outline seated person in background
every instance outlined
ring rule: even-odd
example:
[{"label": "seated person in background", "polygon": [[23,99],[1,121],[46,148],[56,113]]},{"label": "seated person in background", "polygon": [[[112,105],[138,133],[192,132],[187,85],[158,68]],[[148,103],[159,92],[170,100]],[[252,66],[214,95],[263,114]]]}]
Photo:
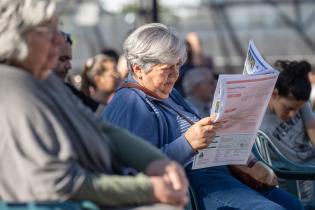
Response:
[{"label": "seated person in background", "polygon": [[186,37],[186,43],[185,41],[187,52],[187,59],[185,63],[180,67],[180,71],[178,79],[175,83],[174,88],[184,97],[186,97],[185,93],[183,89],[183,79],[187,73],[194,69],[195,68],[204,68],[208,70],[213,73],[213,69],[214,69],[212,58],[204,53],[204,52],[201,40],[198,34],[194,32],[189,32]]},{"label": "seated person in background", "polygon": [[194,32],[189,32],[186,37],[186,41],[190,44],[192,53],[192,62],[196,67],[205,68],[209,70],[209,71],[213,71],[213,69],[214,67],[212,58],[204,52],[202,41],[199,36],[198,33]]},{"label": "seated person in background", "polygon": [[105,59],[103,63],[107,69],[114,69],[112,70],[117,71],[117,68],[119,57],[118,53],[113,49],[104,49],[101,54],[105,56]]},{"label": "seated person in background", "polygon": [[71,63],[72,57],[72,46],[73,42],[71,38],[70,34],[60,31],[61,34],[63,38],[63,41],[60,46],[60,53],[57,64],[52,70],[57,76],[61,78],[72,92],[75,95],[88,107],[93,111],[95,112],[99,106],[98,102],[95,101],[80,91],[78,90],[72,85],[66,81],[66,79],[68,72],[72,67]]},{"label": "seated person in background", "polygon": [[210,70],[201,68],[196,68],[186,74],[183,80],[183,86],[184,92],[186,96],[186,101],[194,107],[199,115],[199,116],[204,117],[206,117],[210,115],[210,110],[216,85],[216,82],[213,75]]},{"label": "seated person in background", "polygon": [[[171,28],[160,23],[154,23],[141,26],[128,36],[124,44],[124,51],[129,70],[128,79],[117,92],[103,114],[103,118],[144,138],[157,147],[171,158],[181,163],[185,168],[191,185],[195,192],[200,209],[244,209],[248,210],[261,209],[272,210],[297,209],[303,209],[302,205],[298,199],[286,192],[275,187],[277,179],[273,171],[261,162],[250,161],[249,165],[225,166],[212,167],[191,171],[192,159],[198,150],[206,148],[213,141],[216,131],[222,123],[213,123],[213,117],[200,118],[173,87],[179,75],[179,66],[185,62],[186,53],[185,44],[176,36]],[[256,181],[255,189],[243,183],[231,173],[230,169],[243,174],[248,178]]]},{"label": "seated person in background", "polygon": [[[7,46],[0,48],[0,60],[4,61],[0,66],[0,134],[1,138],[0,147],[0,197],[2,201],[21,202],[32,202],[76,200],[90,200],[101,206],[113,206],[117,207],[158,203],[165,203],[180,207],[184,206],[187,201],[187,182],[184,172],[179,165],[168,160],[156,149],[128,132],[102,122],[98,119],[63,85],[62,81],[48,70],[56,65],[59,54],[59,49],[62,39],[57,29],[57,17],[55,11],[55,4],[48,0],[1,0],[0,5],[0,46]],[[142,172],[133,177],[120,175],[120,166],[130,166]],[[173,209],[173,207],[164,205],[159,207],[163,209]]]},{"label": "seated person in background", "polygon": [[268,135],[280,151],[290,160],[299,163],[301,163],[315,160],[315,150],[313,146],[315,143],[315,115],[312,110],[309,100],[311,90],[311,86],[308,78],[308,74],[311,69],[311,65],[305,61],[298,62],[296,61],[279,61],[275,64],[281,72],[279,76],[273,92],[260,129]]},{"label": "seated person in background", "polygon": [[[284,61],[278,60],[276,65],[280,71],[281,71],[276,84],[260,129],[267,134],[275,145],[286,158],[297,163],[306,163],[315,164],[315,115],[313,111],[309,100],[311,91],[311,85],[308,76],[312,66],[306,61],[296,62],[298,61]],[[298,185],[300,190],[301,200],[308,201],[315,198],[313,183],[311,180],[298,180]],[[279,185],[285,187],[286,183],[281,180]]]},{"label": "seated person in background", "polygon": [[177,80],[176,81],[174,85],[174,87],[181,95],[181,96],[185,97],[185,94],[183,88],[183,79],[188,72],[195,68],[195,66],[193,62],[193,55],[192,48],[189,42],[186,41],[185,43],[186,47],[186,58],[185,63],[183,63],[180,67],[179,75]]},{"label": "seated person in background", "polygon": [[72,68],[71,62],[72,58],[72,46],[73,42],[71,38],[70,34],[63,32],[65,31],[60,31],[62,38],[63,36],[63,41],[60,46],[60,49],[59,56],[57,64],[53,69],[54,73],[58,76],[63,80],[65,81],[67,75],[69,70]]},{"label": "seated person in background", "polygon": [[109,64],[107,60],[108,58],[102,54],[99,54],[94,57],[90,58],[86,61],[84,69],[82,73],[82,80],[81,91],[85,94],[101,104],[102,106],[99,107],[97,112],[100,112],[108,103],[110,101],[119,82],[119,74],[115,68],[113,68],[112,64]]}]

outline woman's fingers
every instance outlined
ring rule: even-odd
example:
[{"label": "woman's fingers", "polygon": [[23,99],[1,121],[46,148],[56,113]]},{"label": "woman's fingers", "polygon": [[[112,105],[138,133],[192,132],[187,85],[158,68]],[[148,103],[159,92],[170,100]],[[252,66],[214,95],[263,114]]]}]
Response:
[{"label": "woman's fingers", "polygon": [[196,123],[197,124],[198,124],[202,126],[210,125],[210,124],[214,123],[214,119],[211,117],[206,117],[204,118],[203,118]]},{"label": "woman's fingers", "polygon": [[174,162],[171,162],[166,168],[166,172],[170,182],[171,182],[174,189],[177,190],[181,190],[185,192],[186,193],[188,189],[188,182],[185,174],[182,168]]}]

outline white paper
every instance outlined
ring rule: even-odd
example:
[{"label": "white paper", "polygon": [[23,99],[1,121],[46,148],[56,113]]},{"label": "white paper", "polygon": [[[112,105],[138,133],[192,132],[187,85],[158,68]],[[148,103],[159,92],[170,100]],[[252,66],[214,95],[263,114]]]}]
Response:
[{"label": "white paper", "polygon": [[243,75],[220,75],[218,81],[214,96],[214,101],[212,106],[211,113],[217,113],[216,121],[227,121],[217,132],[217,136],[207,149],[200,150],[194,158],[192,169],[196,169],[221,165],[238,164],[246,164],[248,159],[258,131],[260,126],[278,76],[278,71],[274,69],[267,63],[263,59],[254,45],[250,40],[246,61],[245,62]]}]

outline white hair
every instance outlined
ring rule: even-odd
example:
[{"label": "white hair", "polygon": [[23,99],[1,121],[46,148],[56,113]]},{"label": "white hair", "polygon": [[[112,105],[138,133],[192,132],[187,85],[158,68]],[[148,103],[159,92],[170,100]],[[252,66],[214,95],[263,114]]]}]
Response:
[{"label": "white hair", "polygon": [[197,85],[201,83],[207,79],[211,79],[214,80],[214,77],[210,70],[206,68],[195,68],[193,69],[192,69],[186,73],[183,79],[183,83],[182,84],[185,95],[191,95],[196,87]]},{"label": "white hair", "polygon": [[149,23],[151,24],[146,24],[140,27],[128,36],[124,43],[123,48],[129,71],[132,73],[132,66],[136,64],[140,65],[146,72],[150,71],[151,67],[156,64],[175,64],[179,60],[181,64],[185,62],[186,58],[186,46],[177,36],[172,28],[163,24],[159,23]]},{"label": "white hair", "polygon": [[28,47],[26,43],[23,38],[23,32],[33,27],[38,25],[43,22],[49,20],[54,15],[55,11],[55,2],[52,0],[1,0],[0,4],[0,60],[3,61],[12,59],[23,60],[27,55],[28,51]]}]

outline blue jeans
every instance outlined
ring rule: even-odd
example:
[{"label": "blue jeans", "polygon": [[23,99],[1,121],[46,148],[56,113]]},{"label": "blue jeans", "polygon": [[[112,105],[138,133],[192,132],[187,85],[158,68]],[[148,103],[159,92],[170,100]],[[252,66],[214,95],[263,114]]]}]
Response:
[{"label": "blue jeans", "polygon": [[200,210],[275,210],[300,210],[304,208],[301,202],[294,196],[278,188],[273,187],[267,188],[257,191],[249,187],[241,182],[233,176],[227,166],[221,166],[217,167],[214,167],[196,170],[186,170],[190,183],[195,192]]}]

